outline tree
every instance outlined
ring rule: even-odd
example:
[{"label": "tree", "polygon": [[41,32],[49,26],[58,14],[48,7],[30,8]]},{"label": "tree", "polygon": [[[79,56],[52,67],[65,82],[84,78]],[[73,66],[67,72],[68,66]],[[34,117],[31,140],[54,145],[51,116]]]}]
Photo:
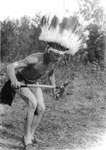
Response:
[{"label": "tree", "polygon": [[89,39],[87,43],[88,45],[87,51],[88,53],[88,58],[90,62],[94,62],[94,61],[98,62],[99,65],[100,63],[105,61],[106,49],[105,45],[106,31],[106,15],[104,13],[102,6],[100,6],[100,0],[81,0],[77,1],[79,2],[79,9],[80,7],[79,12],[80,15],[83,19],[83,23],[84,21],[87,28],[88,29],[90,34],[89,35]]},{"label": "tree", "polygon": [[10,53],[12,56],[12,54],[14,50],[13,46],[14,48],[14,43],[16,36],[16,26],[14,22],[12,22],[8,19],[4,21],[1,23],[1,60],[3,61],[5,58],[6,56],[8,60],[11,59]]}]

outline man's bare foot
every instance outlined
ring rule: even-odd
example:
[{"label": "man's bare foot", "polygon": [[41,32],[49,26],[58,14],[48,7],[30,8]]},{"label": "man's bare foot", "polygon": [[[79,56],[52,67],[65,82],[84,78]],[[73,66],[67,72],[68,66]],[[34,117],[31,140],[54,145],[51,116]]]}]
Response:
[{"label": "man's bare foot", "polygon": [[35,144],[37,144],[42,143],[43,145],[44,141],[39,139],[35,137],[32,138],[32,143]]},{"label": "man's bare foot", "polygon": [[22,139],[22,143],[24,147],[26,147],[30,145],[33,145],[32,140],[28,139],[27,140],[24,136]]}]

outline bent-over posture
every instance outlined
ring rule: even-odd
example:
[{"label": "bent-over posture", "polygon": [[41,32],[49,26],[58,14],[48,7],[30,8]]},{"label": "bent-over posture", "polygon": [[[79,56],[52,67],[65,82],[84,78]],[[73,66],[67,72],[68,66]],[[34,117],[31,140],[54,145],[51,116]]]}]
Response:
[{"label": "bent-over posture", "polygon": [[[60,52],[57,50],[49,47],[47,51],[43,53],[35,53],[29,56],[22,60],[12,63],[7,66],[7,73],[11,82],[11,86],[18,89],[15,90],[26,103],[28,107],[27,108],[27,117],[25,121],[24,134],[23,141],[25,146],[29,144],[32,144],[34,140],[34,133],[40,122],[43,114],[45,110],[45,105],[43,97],[42,89],[40,87],[34,88],[29,87],[21,88],[20,87],[21,85],[26,83],[35,84],[39,84],[37,81],[38,79],[47,74],[49,78],[48,78],[50,82],[51,85],[55,86],[55,79],[54,70],[57,63],[60,59],[62,55],[63,57],[64,52]],[[55,87],[53,90],[53,94],[55,97],[56,92],[55,93]]]}]

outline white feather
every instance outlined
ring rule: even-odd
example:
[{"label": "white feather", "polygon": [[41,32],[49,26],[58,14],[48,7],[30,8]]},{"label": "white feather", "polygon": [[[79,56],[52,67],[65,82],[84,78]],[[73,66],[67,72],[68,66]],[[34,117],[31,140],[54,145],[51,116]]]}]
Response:
[{"label": "white feather", "polygon": [[[41,28],[41,33],[39,37],[39,41],[40,40],[51,42],[55,42],[59,44],[64,47],[68,48],[69,50],[69,54],[70,54],[74,55],[79,49],[85,47],[86,44],[83,39],[84,39],[83,35],[81,38],[81,33],[82,35],[80,28],[81,30],[81,28],[77,26],[74,32],[72,31],[73,29],[73,25],[71,29],[71,26],[67,28],[64,28],[60,33],[60,23],[59,21],[54,29],[54,27],[50,27],[50,21],[46,22]],[[67,22],[66,23],[67,25]]]}]

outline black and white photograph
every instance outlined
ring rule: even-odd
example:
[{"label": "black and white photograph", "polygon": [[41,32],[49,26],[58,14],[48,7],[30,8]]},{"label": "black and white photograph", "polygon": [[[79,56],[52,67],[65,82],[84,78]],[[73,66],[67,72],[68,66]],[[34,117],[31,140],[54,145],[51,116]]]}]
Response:
[{"label": "black and white photograph", "polygon": [[9,1],[3,0],[0,4],[0,150],[106,150],[106,1],[104,0],[7,0]]}]

